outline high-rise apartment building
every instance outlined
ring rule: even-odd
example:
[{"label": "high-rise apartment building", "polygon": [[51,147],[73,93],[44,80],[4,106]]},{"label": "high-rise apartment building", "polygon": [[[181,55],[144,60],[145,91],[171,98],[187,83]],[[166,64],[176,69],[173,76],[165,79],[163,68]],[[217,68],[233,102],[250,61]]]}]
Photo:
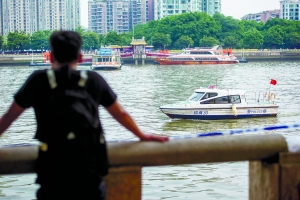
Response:
[{"label": "high-rise apartment building", "polygon": [[9,32],[20,31],[24,31],[27,33],[31,33],[35,32],[39,30],[75,30],[80,24],[80,0],[0,0],[0,18],[1,34],[6,36]]},{"label": "high-rise apartment building", "polygon": [[148,0],[90,0],[88,3],[88,13],[89,11],[88,20],[88,28],[93,31],[97,33],[107,34],[110,31],[115,31],[119,33],[127,32],[135,26],[135,25],[145,23],[148,21]]},{"label": "high-rise apartment building", "polygon": [[278,9],[274,9],[276,10],[269,10],[257,13],[251,14],[246,15],[241,18],[243,20],[253,20],[257,22],[260,22],[261,21],[265,23],[270,19],[276,18],[280,18],[279,17],[280,10]]},{"label": "high-rise apartment building", "polygon": [[210,15],[213,15],[218,12],[221,13],[221,0],[203,0],[202,3],[203,4],[202,8],[203,8],[202,12],[205,12]]},{"label": "high-rise apartment building", "polygon": [[299,20],[299,12],[300,0],[281,0],[280,3],[280,15],[279,17],[284,19],[293,20]]},{"label": "high-rise apartment building", "polygon": [[221,12],[221,0],[154,0],[154,11],[153,9],[154,15],[154,19],[157,20],[167,16],[177,14],[181,14],[187,12],[205,12],[210,15],[212,15],[218,12]]}]

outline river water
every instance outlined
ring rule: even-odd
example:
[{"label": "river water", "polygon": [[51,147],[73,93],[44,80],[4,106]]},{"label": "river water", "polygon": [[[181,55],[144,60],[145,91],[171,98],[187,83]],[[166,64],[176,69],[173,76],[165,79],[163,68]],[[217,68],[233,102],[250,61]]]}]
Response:
[{"label": "river water", "polygon": [[[169,136],[203,133],[212,131],[239,128],[259,127],[280,124],[300,123],[300,95],[299,91],[300,85],[299,81],[300,73],[299,62],[253,62],[243,64],[233,65],[197,66],[164,66],[156,65],[134,66],[127,65],[118,71],[99,71],[117,94],[119,101],[133,117],[141,129],[146,132]],[[205,164],[151,167],[143,168],[142,200],[172,199],[176,200],[187,199],[224,199],[228,200],[237,199],[248,199],[248,162],[227,162]],[[250,119],[206,121],[180,120],[171,120],[158,109],[160,105],[187,99],[198,86],[216,85],[220,88],[233,89],[242,89],[247,91],[246,96],[248,100],[254,102],[255,95],[260,91],[266,92],[270,88],[272,93],[276,93],[276,101],[279,105],[279,113],[278,117]],[[21,67],[0,67],[0,78],[1,82],[0,95],[0,116],[4,113],[12,101],[14,94],[32,72],[39,68]],[[38,187],[34,183],[36,176],[32,174],[23,174],[19,175],[0,176],[0,199],[35,199],[35,192]],[[29,109],[22,114],[4,134],[0,140],[0,146],[7,145],[25,143],[37,144],[33,138],[36,126],[33,110]],[[106,111],[100,108],[101,117],[107,140],[130,140],[135,138],[132,134],[110,117]],[[298,130],[275,131],[250,133],[248,134],[272,134],[277,133],[282,134],[287,138],[294,135],[300,135]],[[278,84],[270,87],[270,79],[276,79]],[[88,67],[79,67],[79,69],[88,69]]]}]

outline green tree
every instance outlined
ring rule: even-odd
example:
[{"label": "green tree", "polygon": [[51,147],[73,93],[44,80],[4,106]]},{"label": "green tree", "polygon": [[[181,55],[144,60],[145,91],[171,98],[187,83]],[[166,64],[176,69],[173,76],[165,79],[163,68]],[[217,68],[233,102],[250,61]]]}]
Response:
[{"label": "green tree", "polygon": [[[147,43],[152,45],[156,48],[163,48],[167,46],[170,49],[175,48],[179,48],[180,44],[179,41],[182,41],[181,37],[184,36],[191,38],[194,43],[194,46],[202,46],[205,44],[200,44],[200,39],[203,39],[205,36],[213,38],[220,42],[220,44],[226,47],[241,48],[260,48],[263,43],[265,47],[279,47],[279,44],[292,47],[291,41],[293,41],[287,37],[294,35],[292,33],[300,33],[300,21],[287,20],[274,18],[276,19],[269,20],[265,23],[251,20],[238,20],[228,16],[224,16],[223,14],[217,13],[212,16],[201,12],[189,12],[181,14],[168,16],[159,20],[153,20],[143,24],[138,24],[129,32],[119,34],[113,31],[107,34],[106,37],[102,34],[98,35],[99,44],[104,45],[129,45],[132,40],[132,36],[139,39],[144,36]],[[82,27],[78,27],[76,30],[81,33],[84,31]],[[84,44],[85,48],[92,46],[97,46],[94,44]],[[282,43],[279,36],[283,36]],[[211,41],[205,45],[210,46]],[[277,28],[269,29],[276,26]],[[276,38],[272,41],[272,37]],[[278,27],[282,30],[280,32]]]},{"label": "green tree", "polygon": [[32,34],[30,40],[31,38],[31,43],[30,48],[33,49],[48,49],[49,45],[49,36],[43,31],[37,31]]},{"label": "green tree", "polygon": [[9,50],[9,48],[7,44],[7,37],[5,36],[3,36],[3,40],[2,47],[3,50]]},{"label": "green tree", "polygon": [[288,34],[286,38],[287,38],[286,41],[286,46],[288,46],[290,48],[295,48],[299,49],[300,47],[300,34],[296,32],[294,32],[289,34]]},{"label": "green tree", "polygon": [[194,41],[188,36],[181,36],[175,43],[175,47],[176,47],[180,49],[185,48],[191,46],[195,45],[194,44]]},{"label": "green tree", "polygon": [[82,37],[83,41],[83,45],[82,47],[84,50],[97,49],[100,47],[99,44],[99,38],[97,34],[97,33],[91,31],[88,31],[84,32],[84,33]]},{"label": "green tree", "polygon": [[231,36],[236,38],[239,39],[241,38],[243,32],[239,23],[240,21],[229,16],[229,17],[224,16],[223,14],[217,13],[213,15],[213,18],[216,22],[221,28],[220,32],[215,37],[221,41],[227,37]]},{"label": "green tree", "polygon": [[268,29],[277,25],[281,27],[286,27],[290,26],[292,22],[289,21],[289,20],[277,18],[273,18],[275,19],[269,20],[267,21],[264,26],[264,30],[268,30]]},{"label": "green tree", "polygon": [[85,29],[81,26],[79,26],[74,30],[82,36],[84,35],[85,31]]},{"label": "green tree", "polygon": [[264,41],[264,46],[266,46],[272,48],[281,48],[284,42],[284,33],[279,25],[277,25],[268,29],[266,33],[265,32]]},{"label": "green tree", "polygon": [[[146,38],[147,41],[150,41],[154,34],[158,33],[163,34],[169,34],[171,40],[169,48],[174,48],[175,42],[182,36],[186,36],[190,37],[194,41],[194,45],[198,45],[200,39],[205,35],[209,35],[214,37],[220,32],[221,28],[215,21],[212,17],[205,13],[199,12],[190,12],[177,15],[173,15],[165,17],[160,20],[154,20],[147,23],[143,25],[139,25],[137,29],[135,26],[135,33],[137,32]],[[155,46],[153,39],[152,41],[153,45]]]},{"label": "green tree", "polygon": [[106,36],[105,40],[105,44],[108,45],[121,45],[122,43],[122,39],[120,35],[117,35],[119,34],[115,31],[110,31]]},{"label": "green tree", "polygon": [[0,36],[0,49],[3,49],[4,44],[5,40],[5,37],[4,36]]},{"label": "green tree", "polygon": [[216,39],[213,37],[209,37],[205,36],[199,40],[201,41],[199,42],[200,46],[205,47],[210,47],[215,46],[220,44],[220,42]]},{"label": "green tree", "polygon": [[130,33],[123,33],[120,35],[122,39],[122,43],[121,44],[122,46],[126,46],[130,45],[130,44],[132,41],[132,37]]},{"label": "green tree", "polygon": [[249,30],[245,33],[243,41],[244,41],[244,44],[245,48],[251,48],[249,49],[260,48],[262,45],[263,41],[263,37],[261,33],[256,29],[252,29],[250,30]]},{"label": "green tree", "polygon": [[243,39],[240,39],[237,43],[236,47],[239,48],[245,48],[244,41]]},{"label": "green tree", "polygon": [[223,41],[224,48],[225,47],[230,47],[235,48],[233,47],[238,47],[238,42],[239,40],[233,36],[227,36]]},{"label": "green tree", "polygon": [[169,34],[157,33],[155,33],[152,37],[151,39],[154,47],[156,48],[165,49],[165,47],[170,45],[171,43],[172,42]]},{"label": "green tree", "polygon": [[99,41],[99,45],[101,46],[105,45],[105,35],[104,34],[100,34],[98,35]]},{"label": "green tree", "polygon": [[264,28],[264,23],[262,22],[257,22],[253,20],[241,20],[239,23],[239,25],[241,29],[241,34],[243,35],[248,31],[254,29],[258,29],[256,30],[262,31]]},{"label": "green tree", "polygon": [[30,46],[30,35],[25,33],[24,31],[18,32],[20,31],[16,31],[14,32],[9,32],[7,36],[7,44],[9,49],[16,50],[20,50],[31,47]]},{"label": "green tree", "polygon": [[130,32],[130,35],[137,39],[140,39],[145,36],[144,33],[144,25],[142,24],[137,24],[137,26],[136,24]]}]

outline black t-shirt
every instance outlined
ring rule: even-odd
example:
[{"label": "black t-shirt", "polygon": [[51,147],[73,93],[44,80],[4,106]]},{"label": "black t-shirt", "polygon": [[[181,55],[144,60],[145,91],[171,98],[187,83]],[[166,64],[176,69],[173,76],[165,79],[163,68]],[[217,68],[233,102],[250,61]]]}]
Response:
[{"label": "black t-shirt", "polygon": [[[36,133],[35,138],[41,140],[43,133],[47,131],[47,127],[51,127],[51,117],[49,114],[51,91],[50,85],[48,79],[46,70],[37,70],[31,74],[25,83],[15,95],[14,98],[17,104],[23,108],[33,107],[35,112],[37,123],[37,129]],[[116,99],[116,94],[112,90],[104,79],[98,73],[91,71],[87,71],[88,79],[86,85],[86,90],[98,104],[103,106],[108,107],[114,103]],[[61,86],[72,86],[72,84],[78,84],[80,77],[80,71],[70,69],[67,67],[63,67],[55,71],[55,75],[57,84]]]}]

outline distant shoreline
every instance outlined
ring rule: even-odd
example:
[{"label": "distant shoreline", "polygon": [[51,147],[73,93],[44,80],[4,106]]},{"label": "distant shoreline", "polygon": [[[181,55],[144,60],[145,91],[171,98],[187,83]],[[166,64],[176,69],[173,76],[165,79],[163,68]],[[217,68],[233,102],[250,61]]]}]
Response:
[{"label": "distant shoreline", "polygon": [[[300,61],[300,52],[297,51],[293,52],[286,52],[258,51],[246,52],[244,53],[240,51],[238,52],[233,52],[233,53],[239,60],[244,55],[245,58],[250,62],[279,62],[296,61]],[[27,55],[0,55],[0,67],[11,66],[29,66],[29,65],[32,60],[35,62],[43,62],[43,56],[41,55],[33,55],[35,56]],[[136,61],[132,58],[124,58],[122,59],[124,63],[125,64],[134,64]],[[154,59],[149,57],[145,59],[145,64],[152,64],[154,63]],[[84,55],[84,59],[89,59],[93,56],[91,55]]]}]

